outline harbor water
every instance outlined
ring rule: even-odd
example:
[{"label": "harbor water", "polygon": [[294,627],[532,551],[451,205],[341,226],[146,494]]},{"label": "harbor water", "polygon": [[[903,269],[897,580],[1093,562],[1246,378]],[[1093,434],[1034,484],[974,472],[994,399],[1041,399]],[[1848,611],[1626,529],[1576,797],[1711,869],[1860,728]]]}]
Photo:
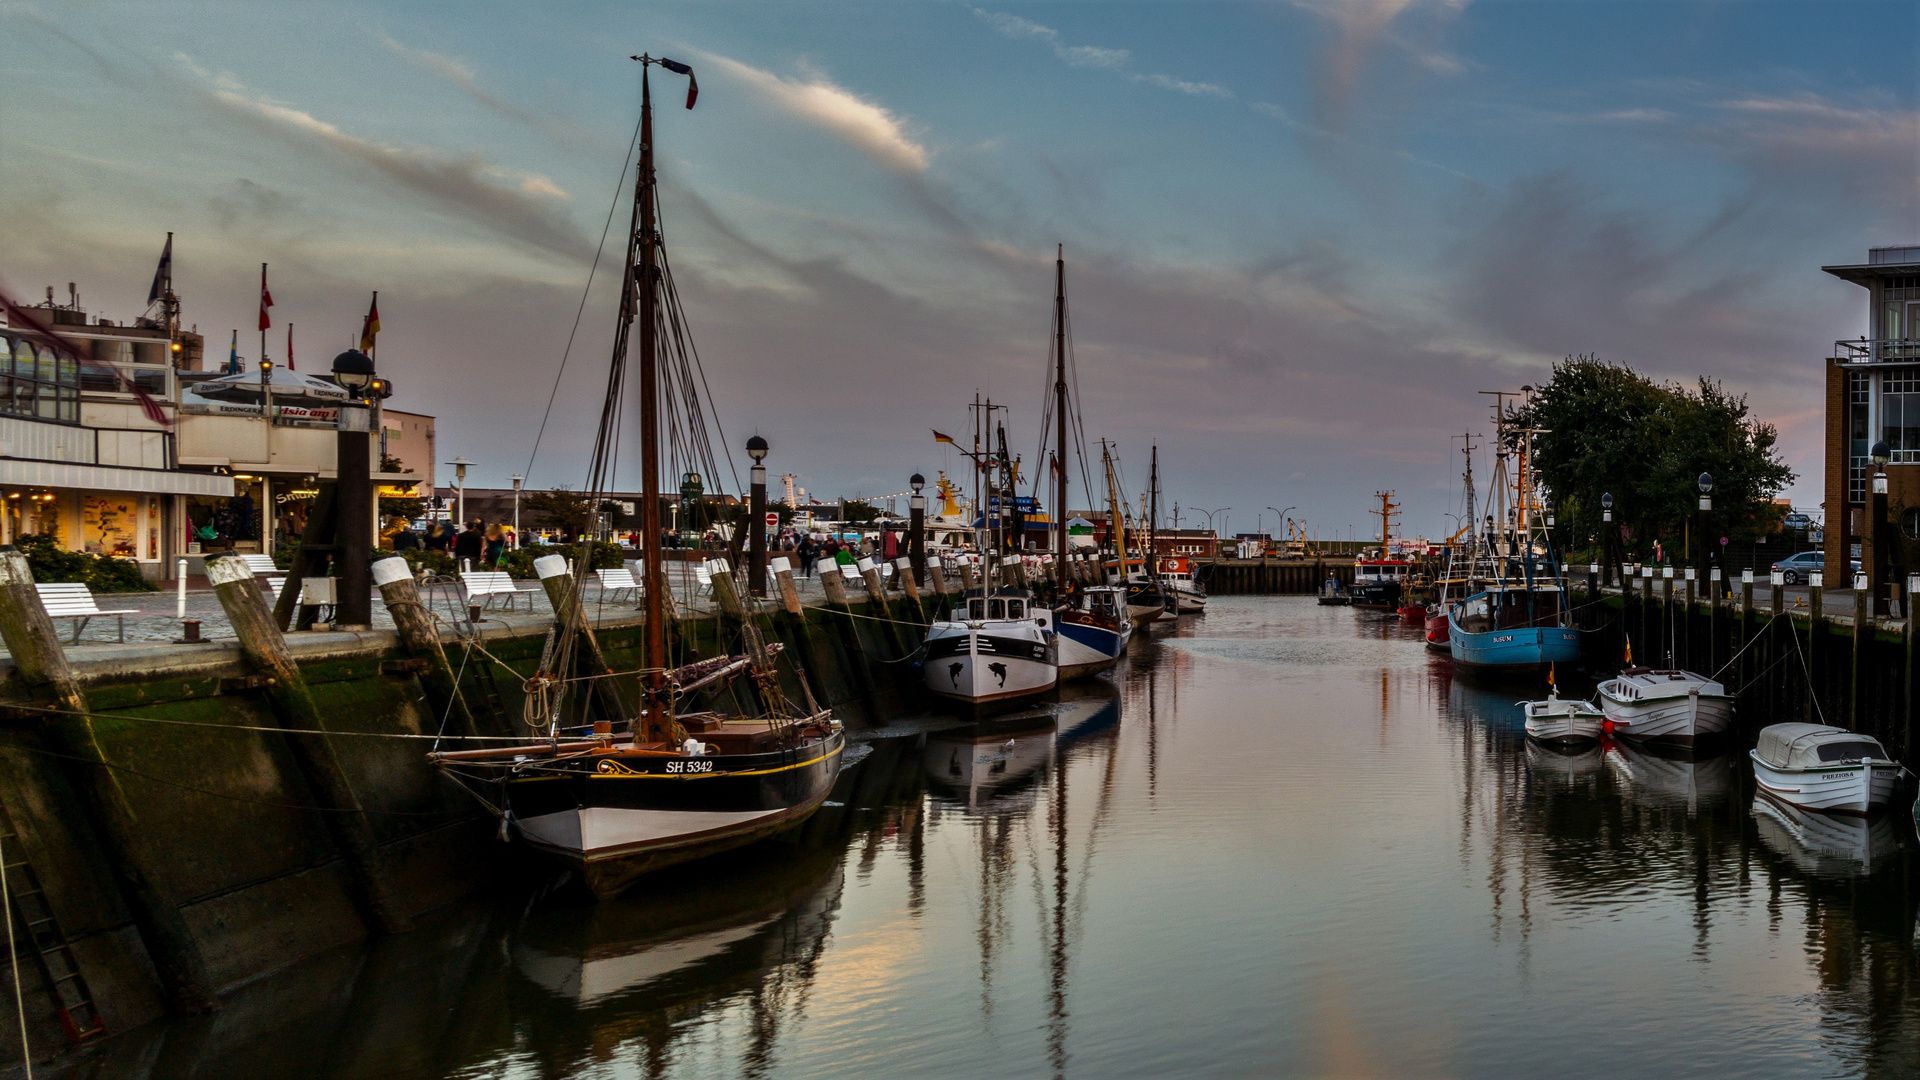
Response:
[{"label": "harbor water", "polygon": [[303,962],[242,989],[217,1016],[127,1031],[74,1060],[70,1075],[106,1077],[1035,1077],[1289,1076],[1318,1077],[1910,1076],[1920,1072],[1920,972],[1916,972],[1912,826],[1904,810],[1867,822],[1800,816],[1755,801],[1743,744],[1702,760],[1678,760],[1619,745],[1562,754],[1527,745],[1516,700],[1537,688],[1470,683],[1425,650],[1417,626],[1300,597],[1216,597],[1205,614],[1148,629],[1119,670],[1064,692],[1060,703],[970,727],[910,717],[874,737],[804,835],[661,873],[621,901],[596,905],[562,882],[532,883],[537,864],[517,864],[527,887],[434,913],[414,931]]}]

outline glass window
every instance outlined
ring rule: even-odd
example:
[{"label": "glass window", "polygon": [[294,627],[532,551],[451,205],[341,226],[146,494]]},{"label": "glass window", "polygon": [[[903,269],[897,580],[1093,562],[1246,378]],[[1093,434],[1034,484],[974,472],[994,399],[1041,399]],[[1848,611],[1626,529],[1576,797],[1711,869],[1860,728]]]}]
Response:
[{"label": "glass window", "polygon": [[1008,605],[1008,617],[1011,619],[1019,619],[1024,618],[1024,604],[1020,601],[1010,601]]},{"label": "glass window", "polygon": [[997,598],[989,601],[988,610],[988,618],[992,620],[998,620],[1006,618],[1005,601]]},{"label": "glass window", "polygon": [[1920,461],[1920,376],[1912,369],[1886,372],[1883,376],[1881,403],[1881,438],[1887,441],[1893,461],[1900,462]]}]

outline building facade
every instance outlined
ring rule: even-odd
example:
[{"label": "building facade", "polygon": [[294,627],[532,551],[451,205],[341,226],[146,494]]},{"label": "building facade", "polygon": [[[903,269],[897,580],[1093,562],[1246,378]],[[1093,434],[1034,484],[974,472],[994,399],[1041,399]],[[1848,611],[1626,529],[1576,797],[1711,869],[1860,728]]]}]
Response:
[{"label": "building facade", "polygon": [[1824,472],[1825,552],[1828,585],[1851,585],[1843,571],[1852,559],[1861,559],[1863,567],[1873,566],[1872,531],[1868,513],[1873,465],[1870,454],[1875,442],[1887,442],[1890,460],[1886,467],[1889,509],[1897,531],[1907,542],[1920,538],[1920,246],[1871,248],[1866,263],[1822,267],[1824,271],[1866,290],[1868,332],[1854,340],[1837,341],[1827,365]]}]

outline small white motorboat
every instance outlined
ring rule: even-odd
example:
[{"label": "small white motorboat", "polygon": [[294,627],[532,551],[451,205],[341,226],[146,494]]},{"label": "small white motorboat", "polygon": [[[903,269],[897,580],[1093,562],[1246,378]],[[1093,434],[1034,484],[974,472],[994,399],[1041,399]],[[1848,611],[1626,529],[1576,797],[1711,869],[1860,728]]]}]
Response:
[{"label": "small white motorboat", "polygon": [[930,624],[924,646],[923,672],[927,688],[937,695],[971,708],[1011,706],[1055,690],[1059,677],[1059,658],[1053,632],[1053,613],[1043,605],[1035,605],[1028,590],[999,587],[984,595],[980,588],[967,592],[948,618]]},{"label": "small white motorboat", "polygon": [[1544,743],[1557,744],[1597,741],[1602,735],[1606,714],[1588,702],[1560,699],[1553,688],[1546,700],[1521,702],[1525,716],[1525,729],[1528,737]]},{"label": "small white motorboat", "polygon": [[1794,806],[1830,813],[1864,815],[1887,804],[1905,771],[1874,738],[1830,726],[1805,723],[1783,723],[1762,729],[1756,748],[1750,751],[1758,790],[1769,797]]},{"label": "small white motorboat", "polygon": [[1684,670],[1635,667],[1624,670],[1620,675],[1599,685],[1598,694],[1605,717],[1612,725],[1614,734],[1642,741],[1656,741],[1691,745],[1696,739],[1724,732],[1731,724],[1733,700],[1721,682]]}]

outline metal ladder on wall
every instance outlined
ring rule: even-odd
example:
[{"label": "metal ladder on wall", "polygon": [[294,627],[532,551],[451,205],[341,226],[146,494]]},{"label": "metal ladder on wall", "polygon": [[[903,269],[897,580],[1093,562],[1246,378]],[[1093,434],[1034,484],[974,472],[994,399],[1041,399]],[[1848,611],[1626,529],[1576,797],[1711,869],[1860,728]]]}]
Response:
[{"label": "metal ladder on wall", "polygon": [[[463,602],[457,578],[430,578],[423,587],[423,603],[430,613],[434,613],[436,603],[445,606],[447,613],[444,621],[453,627],[462,639],[477,635],[477,630],[471,621],[469,610]],[[479,694],[483,706],[495,717],[506,719],[505,705],[497,684],[491,661],[476,653],[470,657],[465,674]]]},{"label": "metal ladder on wall", "polygon": [[67,938],[48,903],[39,878],[27,858],[10,819],[0,809],[0,863],[4,863],[10,900],[10,911],[22,943],[34,954],[54,1000],[60,1022],[70,1042],[78,1044],[103,1035],[107,1032]]}]

